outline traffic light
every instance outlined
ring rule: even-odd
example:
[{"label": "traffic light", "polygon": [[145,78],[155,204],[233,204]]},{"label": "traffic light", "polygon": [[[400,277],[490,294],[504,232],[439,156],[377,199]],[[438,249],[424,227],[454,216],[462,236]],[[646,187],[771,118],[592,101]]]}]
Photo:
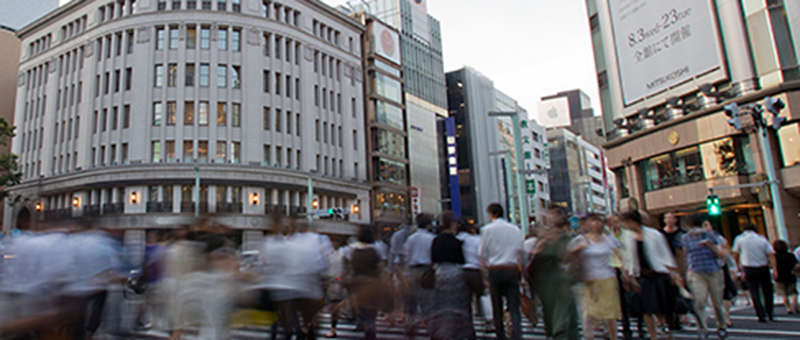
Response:
[{"label": "traffic light", "polygon": [[772,113],[772,118],[771,125],[773,129],[777,130],[785,123],[786,119],[785,117],[779,117],[780,113],[786,106],[782,100],[778,98],[769,97],[765,97],[764,101],[765,101],[764,105],[769,112]]},{"label": "traffic light", "polygon": [[739,116],[739,108],[737,103],[733,103],[728,105],[724,106],[725,115],[729,118],[728,123],[736,129],[739,130],[742,128],[742,124],[741,119]]},{"label": "traffic light", "polygon": [[706,199],[706,203],[709,217],[710,216],[717,216],[721,215],[721,206],[719,198],[716,194],[709,194]]}]

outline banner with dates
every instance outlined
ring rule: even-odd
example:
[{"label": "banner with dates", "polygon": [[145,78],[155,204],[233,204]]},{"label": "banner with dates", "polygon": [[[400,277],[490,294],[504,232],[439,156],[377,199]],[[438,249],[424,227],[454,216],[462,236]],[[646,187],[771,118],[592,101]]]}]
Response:
[{"label": "banner with dates", "polygon": [[618,63],[625,105],[629,104],[717,68],[722,67],[722,59],[719,46],[719,37],[711,0],[609,0]]}]

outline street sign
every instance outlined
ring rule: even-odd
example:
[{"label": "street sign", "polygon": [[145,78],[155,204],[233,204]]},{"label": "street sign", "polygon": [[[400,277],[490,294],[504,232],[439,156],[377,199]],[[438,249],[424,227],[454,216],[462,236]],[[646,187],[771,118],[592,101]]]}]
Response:
[{"label": "street sign", "polygon": [[415,216],[421,213],[422,212],[421,205],[421,197],[420,188],[415,187],[411,187],[411,208],[413,216]]},{"label": "street sign", "polygon": [[577,216],[572,215],[568,220],[572,229],[578,229],[580,226],[580,218]]},{"label": "street sign", "polygon": [[536,192],[536,181],[534,180],[526,180],[525,185],[527,194],[535,194]]}]

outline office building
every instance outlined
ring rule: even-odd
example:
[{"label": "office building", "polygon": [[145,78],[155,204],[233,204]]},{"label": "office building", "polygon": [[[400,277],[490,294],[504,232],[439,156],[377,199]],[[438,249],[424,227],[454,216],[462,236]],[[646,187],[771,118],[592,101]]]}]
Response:
[{"label": "office building", "polygon": [[613,190],[607,185],[614,182],[609,180],[603,153],[599,148],[587,142],[567,128],[547,129],[547,137],[551,164],[549,172],[550,186],[550,197],[553,204],[564,207],[576,214],[593,213],[608,214],[612,209],[612,200],[608,197]]},{"label": "office building", "polygon": [[572,132],[577,135],[585,135],[587,131],[583,131],[582,121],[586,119],[594,116],[594,111],[591,106],[591,102],[589,96],[580,89],[558,92],[557,94],[543,97],[542,96],[539,109],[539,119],[546,128],[552,128],[565,126]]},{"label": "office building", "polygon": [[[675,2],[648,2],[646,7],[631,6],[624,0],[586,0],[588,19],[591,30],[600,95],[609,166],[616,174],[621,209],[642,208],[657,216],[670,210],[682,215],[706,212],[705,198],[712,190],[722,201],[722,215],[714,220],[720,232],[730,239],[738,235],[746,224],[752,223],[772,240],[782,238],[793,244],[800,243],[800,152],[800,75],[797,71],[800,61],[797,48],[800,44],[800,2],[780,0],[771,1],[701,0]],[[787,107],[778,113],[788,121],[777,129],[767,128],[768,138],[761,140],[751,116],[742,117],[742,129],[729,125],[724,106],[736,103],[745,114],[755,105],[765,105],[765,97],[780,98]],[[658,23],[659,30],[647,30],[662,14],[666,21]],[[766,179],[778,181],[773,191]],[[768,124],[774,114],[764,111]]]},{"label": "office building", "polygon": [[[11,205],[4,224],[27,228],[91,216],[107,227],[142,229],[192,223],[195,212],[209,214],[224,224],[240,229],[265,228],[270,213],[304,216],[314,200],[319,209],[340,207],[350,211],[351,222],[370,222],[370,186],[367,180],[361,39],[364,26],[319,1],[203,0],[129,0],[119,1],[75,0],[57,9],[18,31],[23,47],[19,64],[15,116],[18,128],[12,147],[20,159],[23,182],[12,189],[22,199]],[[315,222],[315,227],[324,232],[325,224]]]},{"label": "office building", "polygon": [[550,168],[550,163],[549,152],[546,128],[538,124],[536,120],[528,120],[527,125],[521,124],[521,133],[522,153],[524,169],[529,170],[535,170],[536,172],[525,175],[525,188],[529,213],[532,221],[541,224],[546,223],[546,210],[551,201],[550,196],[550,189],[548,172]]}]

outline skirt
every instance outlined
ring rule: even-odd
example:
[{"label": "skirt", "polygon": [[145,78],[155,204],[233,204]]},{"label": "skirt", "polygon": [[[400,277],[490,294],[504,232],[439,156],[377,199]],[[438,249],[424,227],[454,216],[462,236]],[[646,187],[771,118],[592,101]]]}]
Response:
[{"label": "skirt", "polygon": [[783,282],[777,281],[779,282],[775,282],[775,290],[778,296],[785,298],[793,295],[797,295],[798,293],[796,286],[796,282]]},{"label": "skirt", "polygon": [[671,284],[669,274],[655,273],[644,276],[638,278],[638,282],[641,287],[640,299],[639,300],[641,314],[662,314],[669,313],[671,304],[669,300],[668,291]]},{"label": "skirt", "polygon": [[457,264],[444,263],[435,265],[436,276],[434,290],[434,308],[428,328],[431,339],[459,339],[470,338],[472,334],[472,322],[469,314],[470,308],[470,292],[464,279],[461,266]]},{"label": "skirt", "polygon": [[607,279],[584,281],[584,290],[586,301],[586,308],[584,312],[587,317],[597,320],[615,320],[621,318],[621,310],[618,285],[616,277],[612,277]]}]

